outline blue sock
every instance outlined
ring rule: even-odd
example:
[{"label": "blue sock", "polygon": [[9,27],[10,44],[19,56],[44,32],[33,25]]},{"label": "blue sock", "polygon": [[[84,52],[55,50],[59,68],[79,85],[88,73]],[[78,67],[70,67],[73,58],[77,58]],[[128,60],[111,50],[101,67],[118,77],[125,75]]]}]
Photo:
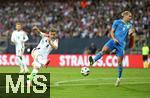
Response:
[{"label": "blue sock", "polygon": [[100,59],[103,55],[103,52],[98,52],[100,53],[97,53],[94,59],[94,63],[95,62]]},{"label": "blue sock", "polygon": [[122,74],[123,68],[120,64],[118,67],[118,78],[121,78]]}]

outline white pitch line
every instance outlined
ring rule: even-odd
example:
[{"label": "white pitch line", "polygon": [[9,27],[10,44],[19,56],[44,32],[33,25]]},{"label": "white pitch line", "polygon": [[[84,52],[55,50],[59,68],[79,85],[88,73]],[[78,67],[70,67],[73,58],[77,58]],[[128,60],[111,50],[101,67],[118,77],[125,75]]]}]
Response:
[{"label": "white pitch line", "polygon": [[[94,86],[107,85],[116,85],[113,83],[106,83],[102,82],[104,83],[94,84],[69,84],[61,85],[55,86],[57,85],[52,85],[49,87],[59,87],[62,86],[60,87],[69,86],[67,87],[74,86]],[[126,82],[124,83],[120,83],[123,84],[150,84],[150,82]]]},{"label": "white pitch line", "polygon": [[[93,80],[115,80],[116,78],[91,78],[91,79],[86,79],[84,78],[84,79],[64,80],[64,81],[58,81],[58,82],[55,82],[53,86],[60,86],[60,84],[64,84],[64,83],[70,83],[70,82],[80,82],[80,81],[87,81],[88,80],[88,81],[90,80],[93,81]],[[135,77],[135,78],[121,78],[126,80],[142,80],[142,79],[150,79],[150,78],[138,78],[138,77]],[[123,84],[144,84],[144,83],[150,83],[150,82],[127,82],[127,83],[123,83]],[[65,84],[65,85],[63,85],[64,86],[66,85],[66,86],[70,85],[70,86],[73,86],[74,85],[74,86],[79,86],[79,85],[93,85],[93,84]],[[98,84],[99,85],[113,84],[113,83],[101,83],[101,84]],[[97,84],[94,84],[94,85],[97,85]],[[62,86],[62,85],[61,86]]]}]

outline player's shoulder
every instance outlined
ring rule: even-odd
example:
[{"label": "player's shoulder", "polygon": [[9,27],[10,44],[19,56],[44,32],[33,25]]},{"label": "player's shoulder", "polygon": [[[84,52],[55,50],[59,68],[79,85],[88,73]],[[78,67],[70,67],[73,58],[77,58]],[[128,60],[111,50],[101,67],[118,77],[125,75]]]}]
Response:
[{"label": "player's shoulder", "polygon": [[17,32],[17,30],[13,30],[13,32]]},{"label": "player's shoulder", "polygon": [[19,31],[22,33],[27,33],[23,30]]},{"label": "player's shoulder", "polygon": [[15,30],[11,33],[13,34],[17,34],[17,30]]},{"label": "player's shoulder", "polygon": [[27,33],[23,30],[19,30],[21,31],[15,30],[12,32],[16,33],[20,32],[23,33]]},{"label": "player's shoulder", "polygon": [[121,19],[115,19],[114,22],[115,23],[117,24],[122,22]]}]

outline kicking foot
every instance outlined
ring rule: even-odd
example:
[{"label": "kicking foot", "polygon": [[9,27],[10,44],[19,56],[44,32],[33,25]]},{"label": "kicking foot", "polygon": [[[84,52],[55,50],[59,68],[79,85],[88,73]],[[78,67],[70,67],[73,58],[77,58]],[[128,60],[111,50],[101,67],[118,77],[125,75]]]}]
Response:
[{"label": "kicking foot", "polygon": [[117,88],[120,84],[121,79],[119,78],[117,78],[115,85]]},{"label": "kicking foot", "polygon": [[91,67],[94,63],[94,61],[91,55],[89,58],[90,65]]}]

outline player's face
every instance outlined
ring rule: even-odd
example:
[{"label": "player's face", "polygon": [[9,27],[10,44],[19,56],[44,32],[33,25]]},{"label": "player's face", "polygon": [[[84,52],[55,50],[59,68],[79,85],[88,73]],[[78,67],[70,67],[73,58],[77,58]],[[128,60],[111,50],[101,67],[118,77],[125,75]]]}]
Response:
[{"label": "player's face", "polygon": [[132,14],[130,13],[125,16],[127,21],[130,21],[132,18]]},{"label": "player's face", "polygon": [[56,36],[56,32],[50,32],[49,34],[50,38],[55,38]]},{"label": "player's face", "polygon": [[21,24],[16,24],[16,30],[21,30],[22,28]]}]

